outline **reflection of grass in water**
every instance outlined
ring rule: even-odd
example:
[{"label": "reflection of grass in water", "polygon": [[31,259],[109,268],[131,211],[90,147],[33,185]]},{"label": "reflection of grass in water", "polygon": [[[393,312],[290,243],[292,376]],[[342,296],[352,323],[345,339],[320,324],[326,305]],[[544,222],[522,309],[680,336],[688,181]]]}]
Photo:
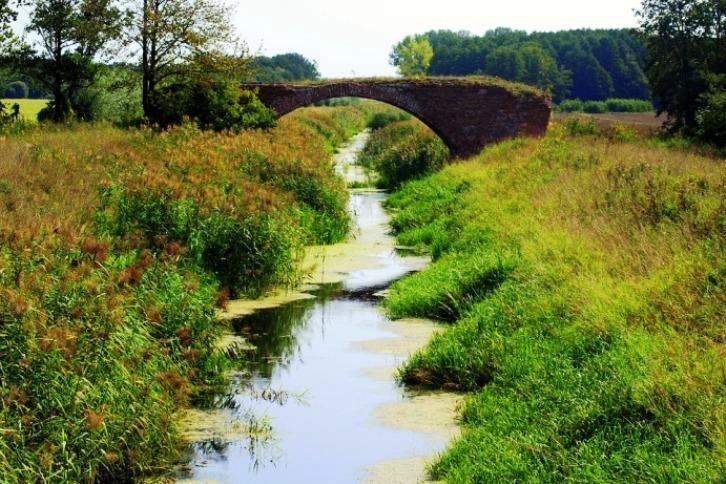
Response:
[{"label": "reflection of grass in water", "polygon": [[301,300],[276,308],[262,310],[248,316],[238,319],[233,322],[235,330],[249,340],[255,348],[247,352],[251,371],[256,372],[265,377],[270,377],[273,369],[277,364],[287,366],[295,352],[297,345],[294,335],[297,329],[306,327],[309,322],[309,317],[314,300]]},{"label": "reflection of grass in water", "polygon": [[[226,428],[214,431],[214,435],[210,438],[196,442],[190,445],[189,449],[191,453],[203,456],[205,460],[224,460],[231,447],[241,444],[250,455],[250,466],[253,471],[259,469],[263,463],[273,463],[280,458],[280,449],[271,424],[267,416],[260,416],[249,410],[236,416],[232,422],[225,422]],[[191,469],[185,469],[183,473],[189,477]]]},{"label": "reflection of grass in water", "polygon": [[288,366],[298,347],[295,337],[300,331],[306,329],[310,321],[310,315],[315,301],[322,302],[340,292],[342,285],[337,283],[319,286],[314,292],[316,299],[299,300],[275,308],[265,309],[233,321],[234,330],[250,342],[254,347],[245,352],[250,372],[256,372],[261,376],[269,378],[276,365]]}]

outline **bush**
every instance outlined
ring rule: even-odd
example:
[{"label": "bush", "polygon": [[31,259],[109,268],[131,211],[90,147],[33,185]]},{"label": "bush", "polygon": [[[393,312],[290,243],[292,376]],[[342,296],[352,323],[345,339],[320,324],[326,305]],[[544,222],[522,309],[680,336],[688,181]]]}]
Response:
[{"label": "bush", "polygon": [[392,111],[376,112],[372,117],[368,123],[368,127],[374,130],[382,128],[396,122],[411,119],[411,115],[403,111],[398,111],[398,112],[391,110]]},{"label": "bush", "polygon": [[617,112],[631,112],[635,113],[646,112],[651,112],[655,109],[650,101],[642,99],[633,99],[611,98],[604,101],[583,101],[579,99],[572,99],[563,101],[554,107],[555,112],[579,112],[594,113]]},{"label": "bush", "polygon": [[705,141],[712,143],[720,147],[726,147],[726,92],[722,91],[710,93],[704,96],[704,105],[697,113],[698,136]]},{"label": "bush", "polygon": [[374,169],[379,175],[378,184],[384,188],[394,188],[400,186],[403,182],[430,174],[440,169],[449,157],[449,150],[441,140],[433,132],[420,122],[416,120],[395,122],[386,127],[375,131],[371,137],[361,156],[360,164]]},{"label": "bush", "polygon": [[573,99],[569,100],[565,100],[558,104],[555,108],[556,111],[561,112],[583,112],[584,106],[583,102],[579,99]]},{"label": "bush", "polygon": [[253,92],[241,89],[237,84],[231,81],[197,82],[192,81],[169,84],[159,91],[154,122],[164,126],[179,125],[186,117],[196,120],[200,128],[218,131],[229,130],[236,132],[249,128],[269,128],[275,125],[276,119],[274,112],[263,104]]},{"label": "bush", "polygon": [[583,111],[586,113],[607,113],[608,109],[606,102],[602,101],[587,101],[583,103]]},{"label": "bush", "polygon": [[651,102],[647,100],[635,99],[629,99],[614,98],[605,100],[608,112],[650,112],[654,110],[654,108]]}]

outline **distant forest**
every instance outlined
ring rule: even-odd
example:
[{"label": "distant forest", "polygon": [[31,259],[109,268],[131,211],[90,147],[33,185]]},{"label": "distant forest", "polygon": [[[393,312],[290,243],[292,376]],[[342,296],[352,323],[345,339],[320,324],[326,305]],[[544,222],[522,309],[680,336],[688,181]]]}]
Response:
[{"label": "distant forest", "polygon": [[[487,31],[482,37],[466,32],[455,32],[447,30],[430,31],[421,36],[427,38],[433,50],[433,56],[427,71],[427,75],[458,75],[485,74],[536,85],[551,91],[555,102],[565,99],[602,100],[609,98],[625,98],[650,99],[645,72],[647,48],[633,31],[625,29],[611,30],[576,30],[553,32],[530,33],[504,28]],[[394,49],[401,47],[402,41]]]},{"label": "distant forest", "polygon": [[271,57],[263,56],[254,57],[252,64],[252,76],[254,80],[265,82],[283,82],[303,80],[311,80],[318,79],[320,76],[316,63],[297,53],[288,53],[276,55]]},{"label": "distant forest", "polygon": [[[315,62],[310,60],[298,53],[286,53],[273,56],[257,56],[252,58],[244,80],[250,80],[266,82],[283,82],[319,79],[320,75]],[[24,78],[20,79],[11,73],[5,73],[0,69],[0,98],[20,99],[25,98],[45,98],[50,97],[50,93],[33,87],[33,83],[29,80]],[[124,71],[130,75],[138,74],[138,67],[118,63],[117,65],[106,66],[107,71]]]}]

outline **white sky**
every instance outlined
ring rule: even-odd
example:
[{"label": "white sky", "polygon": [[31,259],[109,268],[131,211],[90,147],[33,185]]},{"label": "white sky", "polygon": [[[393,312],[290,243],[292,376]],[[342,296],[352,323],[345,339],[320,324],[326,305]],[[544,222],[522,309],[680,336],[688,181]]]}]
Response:
[{"label": "white sky", "polygon": [[497,27],[507,27],[528,32],[566,30],[580,28],[621,28],[638,26],[634,10],[640,7],[640,0],[612,0],[595,2],[586,0],[436,0],[361,0],[354,2],[346,0],[247,0],[236,4],[233,18],[239,34],[253,54],[272,55],[290,52],[297,52],[316,62],[323,77],[346,77],[383,76],[395,74],[395,69],[387,63],[391,47],[408,35],[441,29],[456,31],[466,30],[477,36]]}]

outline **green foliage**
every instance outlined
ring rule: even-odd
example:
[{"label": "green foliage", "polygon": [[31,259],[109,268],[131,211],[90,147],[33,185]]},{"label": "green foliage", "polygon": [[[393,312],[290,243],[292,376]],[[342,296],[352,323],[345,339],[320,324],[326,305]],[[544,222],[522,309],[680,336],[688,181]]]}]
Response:
[{"label": "green foliage", "polygon": [[143,117],[141,102],[141,79],[137,69],[132,66],[115,65],[113,66],[100,66],[94,84],[80,90],[75,98],[77,116],[85,121],[106,121],[123,126],[137,125]]},{"label": "green foliage", "polygon": [[584,103],[579,99],[567,99],[554,106],[554,110],[558,112],[584,112]]},{"label": "green foliage", "polygon": [[554,106],[555,112],[564,112],[568,113],[575,112],[602,113],[607,112],[624,112],[637,113],[654,111],[653,105],[650,101],[639,99],[631,99],[609,98],[604,101],[583,101],[579,99],[567,99]]},{"label": "green foliage", "polygon": [[145,117],[153,123],[164,122],[160,106],[165,105],[165,110],[169,110],[169,100],[158,99],[176,88],[189,99],[192,93],[186,93],[192,86],[196,87],[208,82],[212,84],[230,82],[235,79],[239,80],[246,71],[248,60],[244,51],[239,52],[227,6],[216,0],[176,0],[154,1],[145,1],[136,3],[130,13],[134,27],[128,33],[128,38],[140,46],[140,64],[142,76],[142,104]]},{"label": "green foliage", "polygon": [[604,113],[608,111],[608,105],[603,101],[585,101],[583,104],[583,111],[586,113]]},{"label": "green foliage", "polygon": [[653,105],[650,101],[637,99],[626,99],[610,98],[605,101],[609,112],[649,112],[654,111]]},{"label": "green foliage", "polygon": [[509,80],[532,84],[552,93],[555,103],[570,98],[578,98],[584,100],[602,100],[608,97],[647,99],[649,95],[646,79],[643,72],[645,67],[645,48],[642,42],[628,30],[583,30],[530,33],[503,28],[498,28],[487,32],[482,36],[476,36],[466,32],[454,32],[445,30],[431,31],[423,34],[430,42],[434,53],[428,73],[432,75],[460,75],[485,74],[501,76]]},{"label": "green foliage", "polygon": [[97,70],[94,64],[94,58],[103,53],[109,43],[119,37],[123,20],[121,10],[112,2],[107,0],[101,1],[87,0],[76,2],[70,2],[46,0],[36,0],[31,3],[33,7],[28,28],[42,39],[54,39],[46,42],[39,42],[36,51],[18,54],[16,61],[24,73],[45,87],[54,97],[44,117],[57,122],[63,122],[76,111],[80,118],[84,117],[83,104],[78,103],[78,95],[80,90],[93,84]]},{"label": "green foliage", "polygon": [[285,54],[281,54],[270,57],[260,56],[254,58],[252,62],[252,74],[253,80],[263,82],[282,82],[319,79],[320,75],[316,63],[297,53],[289,53]]},{"label": "green foliage", "polygon": [[411,119],[411,115],[403,111],[397,110],[387,110],[383,112],[376,112],[368,122],[368,127],[373,130],[376,130],[387,126],[395,122]]},{"label": "green foliage", "polygon": [[259,128],[269,128],[275,125],[276,119],[274,112],[263,104],[253,92],[241,88],[237,82],[223,80],[209,81],[181,83],[168,85],[158,91],[156,98],[156,122],[164,126],[181,124],[186,117],[196,121],[200,128],[218,131],[228,130],[238,132],[243,129]]},{"label": "green foliage", "polygon": [[408,77],[415,76],[422,76],[427,74],[434,52],[429,40],[424,35],[417,35],[415,36],[409,36],[395,46],[390,55],[390,63],[398,68],[399,72],[404,76]]},{"label": "green foliage", "polygon": [[405,181],[421,177],[439,170],[449,158],[449,151],[442,141],[432,132],[417,120],[395,122],[373,132],[361,155],[359,162],[363,165],[373,169],[379,176],[378,184],[382,187],[389,188],[397,187]]},{"label": "green foliage", "polygon": [[702,106],[696,114],[696,122],[698,126],[697,134],[702,140],[720,147],[726,147],[726,91],[707,92],[702,98]]},{"label": "green foliage", "polygon": [[697,113],[707,98],[702,96],[710,89],[710,80],[715,76],[726,74],[726,36],[723,31],[723,26],[726,21],[726,10],[720,0],[709,0],[701,2],[685,2],[678,0],[643,0],[638,15],[641,19],[640,30],[649,52],[648,79],[658,113],[668,113],[670,128],[691,136],[697,131]]}]

